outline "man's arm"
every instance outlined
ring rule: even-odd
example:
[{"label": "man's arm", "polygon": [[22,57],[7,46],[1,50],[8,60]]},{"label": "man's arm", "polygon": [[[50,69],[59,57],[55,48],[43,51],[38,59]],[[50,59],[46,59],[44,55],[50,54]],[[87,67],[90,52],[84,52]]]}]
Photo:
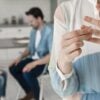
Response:
[{"label": "man's arm", "polygon": [[33,28],[31,32],[30,31],[30,36],[28,45],[26,49],[25,49],[23,53],[22,51],[22,55],[21,53],[20,57],[22,59],[26,57],[29,56],[32,50],[31,50],[33,43],[32,45],[34,36],[33,34],[34,32]]},{"label": "man's arm", "polygon": [[48,64],[50,59],[50,54],[49,54],[44,57],[40,59],[33,62],[34,64],[35,62],[37,66],[38,65]]},{"label": "man's arm", "polygon": [[21,54],[19,57],[21,59],[22,59],[30,55],[30,53],[28,49],[25,49]]},{"label": "man's arm", "polygon": [[27,57],[30,53],[28,49],[25,49],[24,52],[20,53],[22,54],[16,58],[9,66],[10,67],[14,66],[12,65],[17,65],[23,58]]},{"label": "man's arm", "polygon": [[50,59],[50,54],[49,54],[44,57],[38,60],[32,62],[28,64],[24,67],[23,72],[29,72],[34,68],[39,66],[37,65],[41,65],[48,64]]}]

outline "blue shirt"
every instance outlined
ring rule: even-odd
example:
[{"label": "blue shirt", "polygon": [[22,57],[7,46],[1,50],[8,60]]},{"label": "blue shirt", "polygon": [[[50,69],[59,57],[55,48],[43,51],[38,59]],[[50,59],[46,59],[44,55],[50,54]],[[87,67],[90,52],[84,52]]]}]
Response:
[{"label": "blue shirt", "polygon": [[37,30],[33,29],[32,30],[30,34],[30,41],[28,45],[28,49],[30,53],[30,57],[31,57],[35,54],[35,50],[37,52],[39,57],[41,58],[45,56],[50,53],[52,46],[52,42],[53,34],[52,36],[53,32],[53,28],[52,25],[46,24],[45,24],[42,29],[41,32],[41,39],[39,44],[37,48],[35,48],[35,44],[36,34]]}]

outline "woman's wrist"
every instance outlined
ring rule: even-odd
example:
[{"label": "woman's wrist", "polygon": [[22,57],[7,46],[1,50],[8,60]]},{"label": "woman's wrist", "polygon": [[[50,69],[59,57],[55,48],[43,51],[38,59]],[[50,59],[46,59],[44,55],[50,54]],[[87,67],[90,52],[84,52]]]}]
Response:
[{"label": "woman's wrist", "polygon": [[71,62],[69,63],[63,64],[58,62],[58,64],[57,65],[60,70],[64,75],[69,74],[72,72],[72,63]]}]

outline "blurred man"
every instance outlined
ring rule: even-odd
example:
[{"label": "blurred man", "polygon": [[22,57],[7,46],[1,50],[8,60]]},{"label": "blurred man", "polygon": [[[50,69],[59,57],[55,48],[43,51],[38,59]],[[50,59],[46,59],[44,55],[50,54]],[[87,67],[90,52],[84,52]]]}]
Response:
[{"label": "blurred man", "polygon": [[19,56],[21,57],[16,58],[11,65],[9,71],[10,69],[10,72],[13,76],[18,82],[24,90],[26,92],[26,96],[19,100],[31,100],[33,97],[35,100],[39,100],[39,95],[40,89],[39,84],[37,78],[38,77],[41,75],[44,69],[45,65],[49,63],[50,56],[50,52],[52,44],[52,33],[53,29],[52,29],[51,25],[48,25],[44,23],[44,16],[42,12],[39,8],[35,7],[36,8],[32,8],[28,11],[26,13],[27,18],[30,24],[33,28],[31,32],[29,45],[28,46],[24,52]]}]

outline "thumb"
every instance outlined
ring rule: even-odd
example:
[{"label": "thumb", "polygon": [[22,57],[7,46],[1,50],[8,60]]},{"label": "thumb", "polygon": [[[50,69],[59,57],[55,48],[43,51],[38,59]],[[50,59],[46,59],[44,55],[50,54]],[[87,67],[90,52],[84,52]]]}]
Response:
[{"label": "thumb", "polygon": [[28,72],[28,68],[26,67],[24,68],[23,69],[24,74],[26,72]]},{"label": "thumb", "polygon": [[18,64],[18,62],[15,62],[16,67]]}]

